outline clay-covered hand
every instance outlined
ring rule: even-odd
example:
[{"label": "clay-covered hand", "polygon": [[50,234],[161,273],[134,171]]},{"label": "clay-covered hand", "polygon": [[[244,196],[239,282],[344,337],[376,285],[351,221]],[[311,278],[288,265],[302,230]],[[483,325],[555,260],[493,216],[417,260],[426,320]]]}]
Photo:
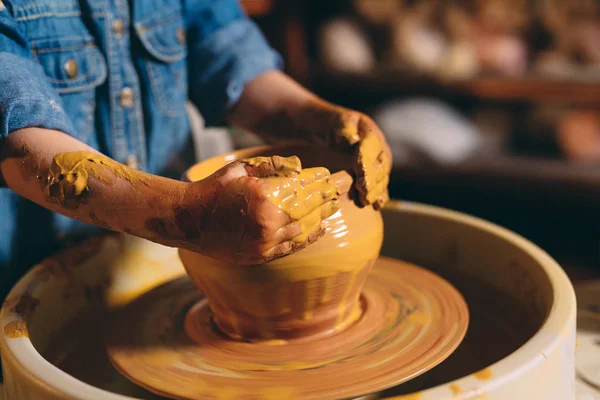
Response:
[{"label": "clay-covered hand", "polygon": [[181,214],[186,220],[178,221],[195,250],[212,257],[240,264],[260,264],[290,254],[307,246],[320,238],[325,233],[321,222],[339,210],[339,188],[331,179],[329,171],[322,167],[302,169],[300,160],[296,157],[285,158],[275,156],[254,158],[231,163],[204,180],[190,184],[186,197],[192,201],[184,206],[188,210],[200,210],[195,215],[189,212]]},{"label": "clay-covered hand", "polygon": [[301,126],[303,131],[318,142],[331,148],[352,154],[352,168],[356,176],[356,188],[359,195],[359,199],[363,206],[372,205],[377,209],[381,208],[389,201],[388,186],[392,163],[392,154],[385,137],[375,122],[365,114],[327,103],[323,101],[313,101],[295,119],[296,126]]},{"label": "clay-covered hand", "polygon": [[342,125],[340,129],[334,132],[337,141],[354,147],[354,163],[353,168],[357,178],[356,187],[363,205],[372,205],[377,209],[382,208],[389,200],[388,186],[392,163],[391,151],[385,137],[375,122],[367,116],[358,112],[342,110],[339,115]]}]

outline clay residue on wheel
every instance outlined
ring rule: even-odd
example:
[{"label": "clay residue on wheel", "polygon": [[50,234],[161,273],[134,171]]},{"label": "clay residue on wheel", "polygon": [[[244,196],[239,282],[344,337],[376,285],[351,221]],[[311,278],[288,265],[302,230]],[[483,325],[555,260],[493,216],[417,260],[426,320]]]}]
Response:
[{"label": "clay residue on wheel", "polygon": [[485,368],[475,373],[474,376],[476,379],[483,380],[488,380],[492,378],[493,376],[493,374],[490,368]]},{"label": "clay residue on wheel", "polygon": [[385,399],[388,400],[421,400],[422,398],[422,396],[420,392],[418,392],[416,393],[404,395],[396,396],[389,398]]},{"label": "clay residue on wheel", "polygon": [[13,321],[4,326],[4,335],[9,338],[29,337],[26,322],[23,320],[19,320],[17,321]]},{"label": "clay residue on wheel", "polygon": [[451,392],[452,390],[453,395],[458,395],[462,393],[463,393],[462,388],[457,384],[451,384],[450,386]]}]

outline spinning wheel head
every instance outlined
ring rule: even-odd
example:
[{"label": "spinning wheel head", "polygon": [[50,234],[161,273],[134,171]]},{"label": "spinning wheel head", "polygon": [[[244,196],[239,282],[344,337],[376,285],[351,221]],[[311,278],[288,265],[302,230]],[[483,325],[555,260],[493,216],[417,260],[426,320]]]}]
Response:
[{"label": "spinning wheel head", "polygon": [[296,397],[304,399],[351,398],[386,389],[411,379],[431,369],[450,356],[465,336],[469,319],[467,305],[458,291],[446,281],[427,270],[392,259],[380,258],[369,275],[359,300],[360,310],[357,320],[342,331],[331,336],[287,340],[271,340],[251,343],[232,339],[220,332],[211,321],[211,313],[206,300],[187,278],[176,280],[149,292],[125,308],[116,318],[112,333],[107,340],[107,350],[112,363],[126,377],[149,390],[166,397],[192,399],[216,398],[228,393],[237,398],[259,399]]}]

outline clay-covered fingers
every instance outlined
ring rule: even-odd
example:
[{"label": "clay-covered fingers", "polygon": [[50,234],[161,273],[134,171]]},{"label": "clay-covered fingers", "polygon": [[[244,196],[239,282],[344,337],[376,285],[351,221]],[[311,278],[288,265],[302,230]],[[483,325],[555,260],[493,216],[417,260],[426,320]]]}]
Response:
[{"label": "clay-covered fingers", "polygon": [[340,204],[338,199],[332,199],[319,206],[298,220],[292,222],[278,230],[274,238],[276,243],[282,243],[288,241],[303,242],[315,232],[319,231],[322,227],[322,222],[337,212],[340,208]]},{"label": "clay-covered fingers", "polygon": [[292,221],[298,221],[332,200],[336,199],[339,194],[339,189],[337,185],[331,178],[330,172],[325,168],[319,167],[303,169],[299,174],[291,178],[273,179],[267,180],[268,184],[275,186],[268,189],[272,198],[279,208],[287,214]]},{"label": "clay-covered fingers", "polygon": [[372,203],[375,209],[381,209],[389,200],[389,195],[388,188],[392,164],[392,160],[390,154],[383,150],[375,161],[373,166],[377,171],[376,182],[375,186],[369,191],[368,198],[369,202]]},{"label": "clay-covered fingers", "polygon": [[338,142],[341,140],[352,146],[359,142],[361,139],[360,124],[361,126],[361,114],[354,112],[350,112],[343,109],[339,115],[339,117],[341,126],[339,132],[337,135]]},{"label": "clay-covered fingers", "polygon": [[[339,193],[337,185],[326,168],[317,167],[304,169],[291,175],[284,174],[283,176],[272,172],[282,169],[269,160],[253,160],[254,166],[268,165],[258,172],[266,177],[248,176],[230,184],[226,189],[226,193],[233,192],[236,206],[227,208],[245,210],[237,218],[245,221],[243,225],[243,239],[235,251],[237,262],[250,263],[263,263],[276,258],[284,256],[303,248],[322,236],[323,232],[322,222],[340,209],[338,197]],[[221,197],[228,199],[225,193]]]},{"label": "clay-covered fingers", "polygon": [[382,140],[379,135],[371,131],[366,133],[356,149],[355,157],[356,159],[355,171],[357,176],[357,188],[362,205],[372,205],[377,209],[382,208],[389,199],[388,189],[389,179],[392,163],[391,156],[386,144],[381,142]]},{"label": "clay-covered fingers", "polygon": [[278,244],[270,249],[265,253],[264,258],[266,261],[270,261],[279,258],[283,257],[305,248],[316,241],[320,238],[325,234],[325,229],[321,228],[319,230],[313,231],[302,241],[292,240],[288,240]]},{"label": "clay-covered fingers", "polygon": [[246,170],[249,176],[261,178],[266,178],[274,176],[290,177],[299,174],[302,169],[301,160],[296,156],[287,157],[275,156],[271,156],[269,157],[257,157],[241,160],[241,163],[246,166]]},{"label": "clay-covered fingers", "polygon": [[[262,248],[258,254],[253,251],[248,249],[256,248],[256,244],[252,242],[244,243],[237,253],[241,254],[253,254],[249,256],[243,256],[243,262],[249,264],[256,264],[268,262],[278,258],[286,256],[302,249],[313,243],[325,234],[325,230],[321,222],[336,212],[340,209],[339,201],[336,199],[327,202],[311,212],[298,221],[294,221],[278,229],[276,233],[271,237],[269,237],[267,242],[260,245]],[[267,244],[267,249],[263,246]]]},{"label": "clay-covered fingers", "polygon": [[382,209],[389,200],[389,193],[387,187],[389,182],[389,178],[385,178],[385,179],[381,184],[382,189],[379,191],[374,191],[369,200],[371,205],[373,205],[374,209],[378,210]]},{"label": "clay-covered fingers", "polygon": [[[316,167],[303,170],[296,176],[292,178],[276,179],[277,178],[268,179],[267,192],[273,202],[289,218],[289,223],[278,230],[273,237],[271,243],[276,243],[269,251],[270,257],[274,254],[285,255],[298,250],[318,239],[321,235],[323,221],[335,213],[340,209],[340,204],[338,199],[339,189],[336,183],[331,179],[330,173],[326,168]],[[283,243],[289,244],[282,247]]]}]

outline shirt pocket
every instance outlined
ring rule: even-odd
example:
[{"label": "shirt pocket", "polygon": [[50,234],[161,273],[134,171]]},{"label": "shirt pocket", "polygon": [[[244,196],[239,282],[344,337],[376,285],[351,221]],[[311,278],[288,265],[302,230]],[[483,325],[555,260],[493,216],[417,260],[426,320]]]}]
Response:
[{"label": "shirt pocket", "polygon": [[90,142],[95,129],[96,88],[104,83],[107,78],[107,68],[105,59],[91,36],[73,36],[69,37],[59,37],[33,41],[32,46],[34,54],[45,73],[47,79],[54,89],[60,94],[65,111],[71,119],[75,130],[72,134],[81,141],[88,144],[95,144]]},{"label": "shirt pocket", "polygon": [[187,63],[186,59],[187,53],[184,24],[180,9],[168,15],[146,19],[134,23],[135,30],[146,53],[142,61],[147,73],[153,95],[160,110],[165,116],[174,117],[185,116],[188,86]]}]

